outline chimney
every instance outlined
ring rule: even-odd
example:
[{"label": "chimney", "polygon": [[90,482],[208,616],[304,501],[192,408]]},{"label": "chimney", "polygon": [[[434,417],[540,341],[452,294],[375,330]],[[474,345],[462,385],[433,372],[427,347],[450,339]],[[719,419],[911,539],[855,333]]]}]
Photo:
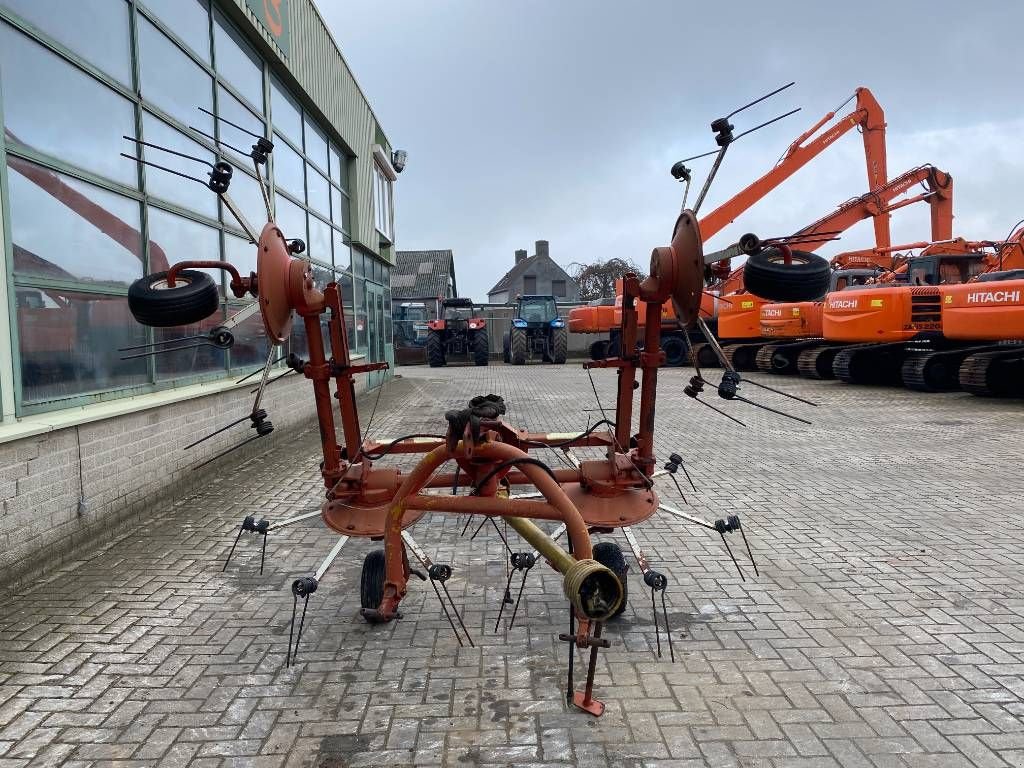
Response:
[{"label": "chimney", "polygon": [[527,258],[527,251],[524,249],[519,249],[515,251],[515,263],[517,264],[523,261]]},{"label": "chimney", "polygon": [[538,257],[549,257],[549,242],[546,240],[539,240],[535,242],[535,252]]}]

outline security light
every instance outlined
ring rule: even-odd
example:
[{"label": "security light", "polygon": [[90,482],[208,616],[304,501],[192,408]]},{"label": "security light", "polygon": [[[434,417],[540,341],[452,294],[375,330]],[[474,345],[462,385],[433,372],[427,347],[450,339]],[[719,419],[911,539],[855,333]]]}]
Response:
[{"label": "security light", "polygon": [[404,150],[395,150],[392,155],[392,164],[396,173],[401,173],[405,168],[407,160],[407,152]]}]

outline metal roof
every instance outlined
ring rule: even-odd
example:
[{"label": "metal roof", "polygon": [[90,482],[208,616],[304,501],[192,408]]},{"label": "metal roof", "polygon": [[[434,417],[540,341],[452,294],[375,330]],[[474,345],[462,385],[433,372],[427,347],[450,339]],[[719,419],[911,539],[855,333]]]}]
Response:
[{"label": "metal roof", "polygon": [[448,293],[448,284],[450,278],[454,290],[454,259],[452,250],[422,250],[418,251],[396,251],[396,263],[391,272],[391,283],[393,299],[436,297],[445,298]]}]

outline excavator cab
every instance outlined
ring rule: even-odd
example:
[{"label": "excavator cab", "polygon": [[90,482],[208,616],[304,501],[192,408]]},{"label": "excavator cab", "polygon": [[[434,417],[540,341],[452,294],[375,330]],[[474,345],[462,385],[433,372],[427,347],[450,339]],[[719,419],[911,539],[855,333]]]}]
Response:
[{"label": "excavator cab", "polygon": [[936,254],[914,257],[909,263],[906,274],[908,283],[912,286],[947,285],[968,282],[985,271],[984,255],[980,253],[965,254]]}]

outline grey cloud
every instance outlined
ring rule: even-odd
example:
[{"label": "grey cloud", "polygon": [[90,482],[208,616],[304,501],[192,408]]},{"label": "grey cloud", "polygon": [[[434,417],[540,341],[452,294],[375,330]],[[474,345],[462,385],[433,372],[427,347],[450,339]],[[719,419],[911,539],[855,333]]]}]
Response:
[{"label": "grey cloud", "polygon": [[[952,173],[956,181],[957,233],[970,237],[998,237],[1024,213],[1015,188],[1024,168],[1018,88],[1024,66],[1009,39],[1024,19],[1024,5],[1013,3],[896,2],[816,3],[557,2],[331,2],[320,0],[321,11],[393,143],[410,151],[409,165],[396,189],[399,242],[402,248],[454,248],[461,291],[479,299],[512,261],[514,249],[546,237],[560,263],[624,255],[640,261],[667,238],[682,190],[667,173],[675,159],[714,147],[707,123],[741,103],[792,79],[798,85],[736,122],[748,127],[797,105],[804,111],[735,145],[707,203],[714,206],[772,166],[792,139],[863,84],[871,88],[887,112],[890,176],[928,161]],[[860,139],[851,132],[711,242],[717,248],[744,231],[781,235],[812,221],[866,188]],[[895,214],[894,242],[927,237],[927,212],[917,207]],[[822,252],[870,246],[871,226],[858,225]]]}]

